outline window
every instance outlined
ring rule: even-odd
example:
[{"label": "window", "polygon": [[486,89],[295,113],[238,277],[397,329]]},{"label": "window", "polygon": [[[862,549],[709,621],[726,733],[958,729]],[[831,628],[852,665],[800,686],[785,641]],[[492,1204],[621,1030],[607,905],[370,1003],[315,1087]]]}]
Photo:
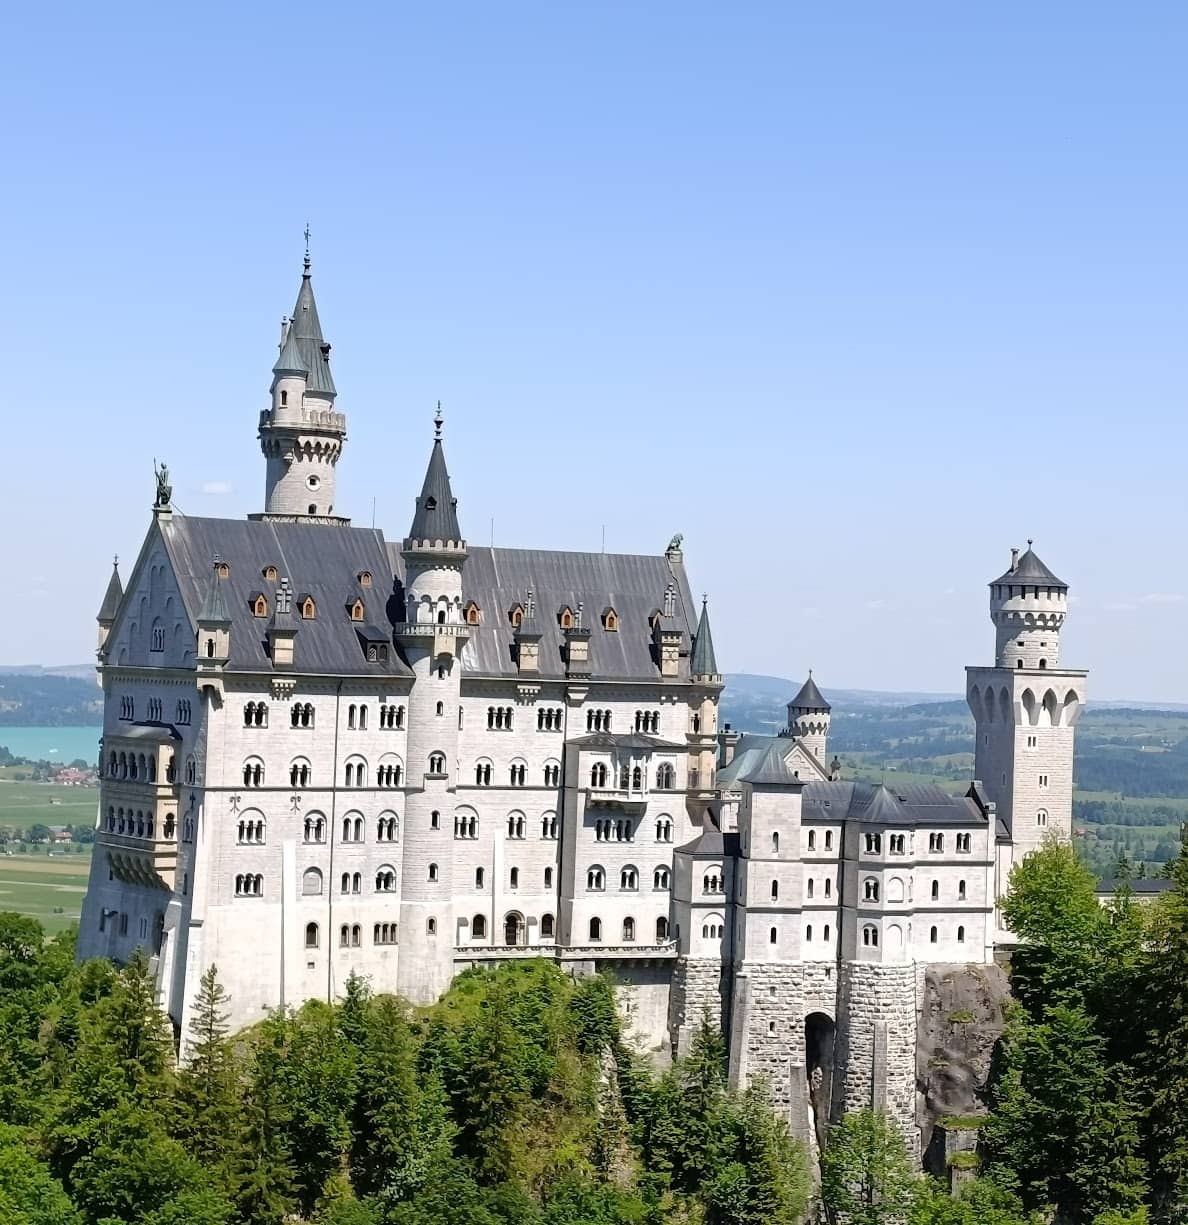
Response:
[{"label": "window", "polygon": [[509,871],[509,888],[513,890],[518,889],[519,885],[519,867],[511,867]]},{"label": "window", "polygon": [[865,925],[863,928],[863,945],[866,947],[878,947],[878,929],[873,925]]},{"label": "window", "polygon": [[485,939],[487,935],[487,931],[486,916],[482,914],[476,914],[471,921],[471,933],[472,939]]},{"label": "window", "polygon": [[1036,824],[1040,827],[1046,827],[1048,823],[1048,814],[1047,810],[1041,809],[1037,811],[1036,818]]},{"label": "window", "polygon": [[590,919],[588,929],[590,942],[599,942],[602,938],[602,928],[601,921],[597,916]]},{"label": "window", "polygon": [[773,832],[771,836],[771,850],[774,855],[779,853],[779,832]]},{"label": "window", "polygon": [[812,942],[813,936],[813,928],[811,923],[806,926],[805,937],[806,942]]},{"label": "window", "polygon": [[588,869],[587,876],[587,891],[603,891],[605,888],[605,874],[603,868],[599,866],[593,866]]},{"label": "window", "polygon": [[262,760],[256,756],[246,760],[243,769],[243,786],[251,788],[261,787],[264,782],[264,766]]},{"label": "window", "polygon": [[376,780],[376,786],[383,788],[399,788],[402,783],[403,767],[397,759],[391,757],[382,759],[377,769]]},{"label": "window", "polygon": [[815,851],[816,847],[816,830],[809,830],[807,834],[807,849],[810,851]]},{"label": "window", "polygon": [[297,702],[291,708],[291,726],[295,728],[312,728],[314,724],[314,718],[315,712],[312,704]]},{"label": "window", "polygon": [[828,942],[830,938],[830,926],[826,924],[823,929],[823,933],[822,937],[823,941]]},{"label": "window", "polygon": [[525,819],[522,813],[511,813],[508,817],[507,829],[508,831],[507,837],[511,839],[523,839],[525,835]]},{"label": "window", "polygon": [[509,781],[511,786],[516,787],[521,787],[525,785],[526,779],[526,764],[521,761],[512,763],[509,769]]},{"label": "window", "polygon": [[902,834],[889,835],[889,853],[898,855],[902,855],[906,853],[906,835]]},{"label": "window", "polygon": [[967,897],[966,881],[963,879],[958,882],[958,900],[964,901]]},{"label": "window", "polygon": [[430,815],[430,830],[438,830],[440,827],[440,814],[438,810],[433,810]]},{"label": "window", "polygon": [[302,881],[302,896],[320,896],[323,891],[323,880],[321,871],[316,868],[308,868],[303,872]]},{"label": "window", "polygon": [[813,878],[808,878],[806,882],[806,894],[807,898],[812,899],[814,895],[814,887],[815,883]]},{"label": "window", "polygon": [[429,882],[437,882],[439,878],[439,871],[437,863],[429,863],[427,873],[427,878]]},{"label": "window", "polygon": [[624,867],[621,871],[620,887],[622,891],[636,891],[638,888],[638,870],[633,866],[629,865]]},{"label": "window", "polygon": [[1040,774],[1038,777],[1038,786],[1041,788],[1047,788],[1049,785],[1049,776],[1046,774]]},{"label": "window", "polygon": [[[397,888],[397,877],[393,866],[384,864],[378,869],[375,879],[375,886],[376,892],[385,893],[395,892]],[[436,879],[432,875],[430,879]]]},{"label": "window", "polygon": [[659,891],[669,890],[671,877],[669,867],[662,865],[656,868],[654,872],[653,889]]},{"label": "window", "polygon": [[398,925],[394,923],[376,923],[373,929],[373,943],[377,945],[391,945],[398,943]]},{"label": "window", "polygon": [[965,943],[965,930],[964,926],[958,926],[957,931],[957,943]]},{"label": "window", "polygon": [[246,874],[235,876],[235,895],[239,897],[254,896],[263,896],[263,879],[261,874]]},{"label": "window", "polygon": [[303,827],[303,842],[319,844],[325,842],[326,832],[326,825],[325,818],[319,813],[310,813],[304,818]]},{"label": "window", "polygon": [[491,786],[493,764],[488,759],[481,759],[476,763],[475,772],[475,782],[476,786]]},{"label": "window", "polygon": [[463,810],[455,815],[454,824],[454,838],[465,840],[473,840],[477,838],[478,822],[478,815],[470,810]]},{"label": "window", "polygon": [[151,643],[150,650],[153,652],[162,652],[164,649],[164,636],[165,632],[163,627],[158,625],[154,625],[151,630]]},{"label": "window", "polygon": [[709,869],[703,876],[703,892],[707,894],[723,893],[724,885],[721,867],[716,866]]},{"label": "window", "polygon": [[547,813],[543,815],[541,822],[541,838],[548,840],[556,840],[558,836],[558,821],[555,813]]},{"label": "window", "polygon": [[444,754],[437,752],[430,755],[428,761],[428,775],[440,777],[445,775],[446,771],[445,758]]},{"label": "window", "polygon": [[[259,845],[265,843],[265,823],[261,815],[257,812],[247,811],[241,815],[238,825],[238,843],[242,845]],[[114,818],[109,817],[109,822],[114,822]],[[190,840],[183,838],[184,842]],[[109,828],[113,827],[109,823]]]},{"label": "window", "polygon": [[658,790],[670,790],[674,788],[675,784],[675,771],[674,766],[670,763],[663,763],[658,766],[656,785]]},{"label": "window", "polygon": [[550,866],[546,866],[543,871],[543,887],[550,890],[553,886],[553,868]]},{"label": "window", "polygon": [[774,879],[771,882],[770,891],[771,901],[777,901],[779,896],[779,881]]},{"label": "window", "polygon": [[[301,615],[303,619],[316,619],[316,606],[315,602],[311,596],[307,595],[301,599],[299,604]],[[312,507],[309,513],[316,513]]]},{"label": "window", "polygon": [[367,764],[360,756],[348,760],[345,766],[345,787],[363,788],[366,784],[367,772]]},{"label": "window", "polygon": [[826,830],[824,837],[824,849],[827,851],[831,850],[833,846],[833,832],[830,830]]},{"label": "window", "polygon": [[663,843],[671,843],[673,836],[673,824],[669,817],[665,816],[658,819],[656,823],[656,841]]},{"label": "window", "polygon": [[312,772],[309,760],[302,758],[296,758],[290,763],[290,785],[295,788],[308,786],[311,781]]},{"label": "window", "polygon": [[385,704],[380,706],[380,728],[384,730],[394,730],[403,729],[404,725],[405,707]]},{"label": "window", "polygon": [[311,922],[305,926],[305,949],[316,949],[319,944],[319,929],[317,923]]},{"label": "window", "polygon": [[365,618],[365,609],[364,602],[360,599],[356,599],[350,606],[349,612],[350,618],[353,622],[362,622]]},{"label": "window", "polygon": [[574,614],[568,606],[563,606],[559,611],[559,624],[562,629],[566,630],[574,628],[575,621]]},{"label": "window", "polygon": [[562,708],[540,707],[537,714],[537,731],[548,731],[561,730],[563,725],[563,713]]},{"label": "window", "polygon": [[543,782],[546,787],[555,787],[559,786],[560,780],[560,764],[555,762],[546,762],[543,768]]},{"label": "window", "polygon": [[871,877],[864,880],[864,901],[879,901],[880,889],[879,883],[875,878]]},{"label": "window", "polygon": [[187,699],[179,699],[176,705],[175,720],[179,725],[189,725],[191,721],[191,702]]},{"label": "window", "polygon": [[824,882],[824,894],[826,898],[830,898],[832,893],[832,880],[827,877]]},{"label": "window", "polygon": [[606,709],[592,709],[587,711],[587,731],[611,731],[611,711]]},{"label": "window", "polygon": [[1033,749],[1037,747],[1038,741],[1038,737],[1035,735],[1028,735],[1026,741],[1026,747],[1029,749]]},{"label": "window", "polygon": [[958,833],[956,836],[956,849],[958,853],[967,854],[971,852],[972,848],[972,835],[969,833]]},{"label": "window", "polygon": [[591,769],[591,787],[598,789],[606,787],[607,777],[607,767],[605,763],[601,762],[595,762]]},{"label": "window", "polygon": [[623,919],[622,934],[623,943],[630,943],[635,941],[636,937],[635,919],[629,916]]},{"label": "window", "polygon": [[481,611],[478,605],[472,600],[466,605],[465,612],[465,620],[466,624],[474,626],[480,624]]},{"label": "window", "polygon": [[943,853],[944,849],[944,833],[934,832],[929,834],[929,851],[932,853]]},{"label": "window", "polygon": [[655,936],[657,943],[666,942],[669,938],[669,927],[668,918],[661,916],[656,919],[655,928]]},{"label": "window", "polygon": [[548,912],[542,915],[540,922],[540,937],[543,939],[553,939],[555,934],[555,927],[554,916]]},{"label": "window", "polygon": [[431,917],[427,920],[426,929],[428,935],[436,935],[437,931],[437,922],[435,917]]},{"label": "window", "polygon": [[266,597],[261,593],[256,593],[253,598],[252,609],[254,617],[259,618],[266,618],[268,615],[268,603]]},{"label": "window", "polygon": [[774,926],[769,929],[769,943],[772,945],[776,945],[778,941],[778,929]]},{"label": "window", "polygon": [[602,620],[603,628],[609,632],[617,632],[619,625],[619,619],[616,610],[612,607],[607,607],[602,614]]},{"label": "window", "polygon": [[867,833],[865,836],[865,850],[867,854],[879,854],[881,851],[881,835],[877,833]]},{"label": "window", "polygon": [[930,928],[930,944],[938,944],[938,929],[935,925]]},{"label": "window", "polygon": [[489,707],[487,713],[487,724],[488,730],[511,730],[513,725],[513,707]]},{"label": "window", "polygon": [[939,881],[933,880],[931,884],[931,900],[935,901],[939,899]]}]

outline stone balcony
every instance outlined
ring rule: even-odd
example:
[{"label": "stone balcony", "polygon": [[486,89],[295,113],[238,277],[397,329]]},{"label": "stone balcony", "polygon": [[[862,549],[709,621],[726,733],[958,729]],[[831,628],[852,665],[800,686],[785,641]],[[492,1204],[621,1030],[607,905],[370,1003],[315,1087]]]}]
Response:
[{"label": "stone balcony", "polygon": [[114,832],[101,827],[96,833],[95,841],[96,849],[106,855],[113,872],[120,880],[130,883],[172,890],[175,886],[178,851],[176,832],[168,838],[158,831],[150,836]]},{"label": "stone balcony", "polygon": [[639,813],[645,810],[651,793],[645,789],[624,788],[606,786],[588,788],[586,792],[586,802],[588,807],[610,808],[632,813]]},{"label": "stone balcony", "polygon": [[402,622],[394,624],[394,632],[396,639],[413,645],[420,645],[431,638],[433,656],[455,656],[469,638],[472,627],[464,623],[411,622]]}]

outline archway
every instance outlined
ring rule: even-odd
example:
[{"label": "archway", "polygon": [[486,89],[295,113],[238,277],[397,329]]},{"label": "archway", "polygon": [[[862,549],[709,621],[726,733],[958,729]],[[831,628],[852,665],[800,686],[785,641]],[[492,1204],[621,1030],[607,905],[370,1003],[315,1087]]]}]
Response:
[{"label": "archway", "polygon": [[509,946],[520,946],[525,944],[525,925],[523,916],[518,912],[511,912],[505,917],[504,932],[504,943]]},{"label": "archway", "polygon": [[813,1012],[805,1018],[805,1055],[810,1107],[818,1151],[824,1150],[830,1123],[836,1029],[835,1021],[825,1013]]}]

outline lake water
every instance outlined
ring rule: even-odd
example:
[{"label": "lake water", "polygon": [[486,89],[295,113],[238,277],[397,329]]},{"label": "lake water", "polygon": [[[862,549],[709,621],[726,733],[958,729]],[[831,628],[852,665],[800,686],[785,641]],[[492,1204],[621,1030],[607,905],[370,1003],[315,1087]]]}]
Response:
[{"label": "lake water", "polygon": [[6,747],[15,755],[35,760],[47,760],[54,763],[66,764],[80,758],[93,766],[98,761],[98,743],[102,730],[100,726],[61,726],[49,727],[27,726],[0,726],[0,746]]}]

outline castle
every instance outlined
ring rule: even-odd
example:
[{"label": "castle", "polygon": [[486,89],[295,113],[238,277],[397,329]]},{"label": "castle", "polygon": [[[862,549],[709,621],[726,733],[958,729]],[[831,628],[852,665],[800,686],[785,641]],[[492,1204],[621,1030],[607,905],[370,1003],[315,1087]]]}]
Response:
[{"label": "castle", "polygon": [[574,973],[613,971],[630,1036],[643,1048],[681,1053],[706,1013],[725,1027],[733,1084],[763,1075],[796,1129],[812,1141],[841,1109],[872,1104],[890,1112],[911,1138],[916,1114],[916,1027],[923,972],[930,966],[988,965],[1004,940],[996,908],[1012,864],[1047,837],[1070,838],[1073,738],[1087,674],[1057,666],[1068,588],[1029,549],[989,586],[997,642],[993,666],[969,668],[966,694],[976,722],[976,779],[962,797],[926,785],[878,786],[845,780],[827,752],[831,707],[811,676],[788,706],[787,724],[777,736],[741,735],[717,724],[721,677],[705,602],[692,599],[679,535],[660,554],[644,556],[479,547],[464,539],[438,421],[422,488],[400,543],[335,514],[335,469],[347,436],[313,292],[308,252],[295,309],[284,325],[259,439],[266,462],[266,510],[243,521],[188,517],[174,510],[166,471],[160,471],[152,522],[125,588],[115,570],[99,612],[98,670],[104,694],[101,801],[78,955],[126,959],[138,946],[148,950],[162,1006],[184,1033],[204,970],[216,963],[239,1027],[280,1006],[338,997],[352,972],[417,1004],[434,1000],[464,967],[544,955]]}]

